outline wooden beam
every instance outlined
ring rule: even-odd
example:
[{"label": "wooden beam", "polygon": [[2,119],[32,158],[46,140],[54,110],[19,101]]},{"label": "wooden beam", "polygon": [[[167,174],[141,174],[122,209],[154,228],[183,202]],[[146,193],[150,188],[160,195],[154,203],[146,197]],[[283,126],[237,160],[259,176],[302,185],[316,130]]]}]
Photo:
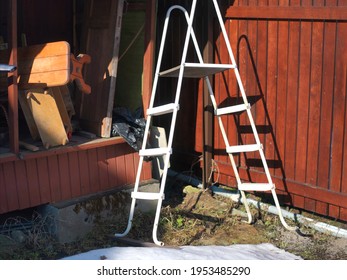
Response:
[{"label": "wooden beam", "polygon": [[323,21],[321,20],[330,21],[347,21],[347,7],[343,6],[335,7],[280,7],[276,6],[272,7],[246,6],[232,6],[226,11],[225,18],[243,19],[276,20],[314,20]]},{"label": "wooden beam", "polygon": [[146,12],[145,30],[145,34],[143,68],[143,91],[142,100],[145,116],[146,114],[146,109],[148,108],[150,100],[152,85],[153,74],[154,64],[155,40],[156,32],[155,33],[156,27],[156,0],[147,1]]},{"label": "wooden beam", "polygon": [[[11,152],[17,154],[19,151],[19,142],[18,119],[18,90],[17,79],[18,73],[16,69],[13,73],[8,73],[9,77],[10,83],[8,87],[8,109],[9,125],[10,147]],[[10,3],[8,21],[10,22],[9,27],[9,40],[10,44],[9,46],[11,50],[9,61],[10,65],[18,65],[17,56],[17,0],[11,0]]]}]

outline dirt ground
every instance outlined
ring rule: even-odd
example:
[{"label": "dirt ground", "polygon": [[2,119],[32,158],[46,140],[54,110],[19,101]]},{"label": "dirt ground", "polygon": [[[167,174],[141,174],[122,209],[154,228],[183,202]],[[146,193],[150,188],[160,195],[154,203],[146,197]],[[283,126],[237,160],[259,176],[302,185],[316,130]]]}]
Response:
[{"label": "dirt ground", "polygon": [[[265,213],[261,213],[256,209],[252,209],[255,219],[253,224],[247,224],[243,207],[233,202],[229,199],[214,195],[208,191],[202,191],[193,187],[183,185],[167,195],[168,199],[164,201],[158,232],[158,238],[168,246],[197,245],[223,245],[271,243],[280,248],[306,259],[320,259],[324,260],[347,259],[347,239],[339,238],[318,232],[306,226],[300,225],[300,233],[289,231],[282,226],[277,216]],[[0,259],[58,259],[66,256],[88,251],[93,249],[117,246],[130,246],[113,238],[114,232],[122,232],[126,226],[128,214],[127,210],[123,213],[118,213],[116,221],[112,215],[107,218],[96,219],[94,230],[82,239],[68,244],[59,244],[49,237],[42,234],[28,242],[20,245],[11,243],[0,250]],[[153,213],[144,213],[136,211],[132,228],[127,237],[145,242],[152,242],[152,233]],[[295,225],[290,220],[288,224]]]}]

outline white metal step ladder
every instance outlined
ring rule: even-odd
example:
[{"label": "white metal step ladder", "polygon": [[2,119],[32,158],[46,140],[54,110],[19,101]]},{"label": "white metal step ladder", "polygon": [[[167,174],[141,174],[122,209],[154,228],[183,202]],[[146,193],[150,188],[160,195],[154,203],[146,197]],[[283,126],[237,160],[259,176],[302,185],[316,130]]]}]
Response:
[{"label": "white metal step ladder", "polygon": [[[281,210],[275,190],[275,186],[272,181],[264,153],[251,112],[251,107],[248,101],[236,63],[218,5],[217,0],[212,0],[214,7],[230,58],[231,64],[216,64],[204,63],[193,28],[193,24],[197,0],[192,0],[190,15],[183,6],[175,5],[169,8],[166,15],[155,74],[149,108],[147,110],[147,119],[142,148],[139,152],[140,159],[134,189],[131,196],[132,200],[127,228],[123,233],[114,235],[117,237],[123,237],[127,235],[131,228],[137,199],[153,200],[157,200],[157,205],[152,234],[154,243],[163,247],[163,242],[159,241],[157,237],[157,232],[167,176],[168,170],[177,115],[179,108],[179,103],[183,77],[194,78],[204,78],[208,88],[210,97],[214,108],[214,112],[218,119],[219,126],[221,131],[236,179],[239,190],[248,215],[248,222],[252,223],[252,215],[246,198],[245,191],[271,191],[281,221],[284,227],[290,230],[297,229],[289,226],[284,219]],[[161,68],[163,54],[169,22],[171,14],[175,9],[183,12],[187,22],[187,31],[180,65],[164,71]],[[218,108],[212,87],[210,82],[208,76],[231,69],[233,70],[239,87],[243,102],[242,104],[232,106],[224,108]],[[240,112],[246,112],[251,126],[255,141],[255,144],[230,146],[222,120],[222,116],[228,114],[239,113]],[[236,153],[244,153],[258,151],[264,168],[268,183],[245,183],[241,181],[237,167],[233,155]],[[152,157],[165,155],[164,166],[160,185],[158,193],[139,192],[140,179],[144,157],[150,156]],[[167,147],[147,149],[152,118],[164,114],[172,114],[172,120],[167,143]],[[158,79],[162,77],[178,77],[176,93],[174,102],[160,106],[154,107],[154,104],[157,91]],[[192,40],[196,53],[198,59],[198,63],[194,63],[186,62],[188,47],[190,40]]]}]

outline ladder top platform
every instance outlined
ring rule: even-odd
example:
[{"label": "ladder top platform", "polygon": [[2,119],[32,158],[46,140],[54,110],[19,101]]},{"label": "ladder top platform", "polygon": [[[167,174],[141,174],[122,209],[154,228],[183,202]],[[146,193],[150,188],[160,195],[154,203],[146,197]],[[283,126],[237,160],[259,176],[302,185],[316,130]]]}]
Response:
[{"label": "ladder top platform", "polygon": [[200,78],[215,74],[227,70],[236,68],[235,65],[231,64],[221,64],[199,63],[184,63],[183,65],[179,65],[170,69],[160,72],[159,75],[161,77],[178,77],[181,67],[184,67],[184,77],[191,78]]}]

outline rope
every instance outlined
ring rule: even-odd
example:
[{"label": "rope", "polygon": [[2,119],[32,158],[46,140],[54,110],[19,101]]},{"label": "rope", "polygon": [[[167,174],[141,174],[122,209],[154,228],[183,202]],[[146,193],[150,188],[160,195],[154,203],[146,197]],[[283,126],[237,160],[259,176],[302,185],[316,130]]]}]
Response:
[{"label": "rope", "polygon": [[144,29],[144,25],[145,27],[144,23],[140,28],[139,30],[132,40],[129,44],[128,46],[123,52],[119,58],[118,62],[119,61],[126,55],[126,54],[136,41],[141,33]]}]

